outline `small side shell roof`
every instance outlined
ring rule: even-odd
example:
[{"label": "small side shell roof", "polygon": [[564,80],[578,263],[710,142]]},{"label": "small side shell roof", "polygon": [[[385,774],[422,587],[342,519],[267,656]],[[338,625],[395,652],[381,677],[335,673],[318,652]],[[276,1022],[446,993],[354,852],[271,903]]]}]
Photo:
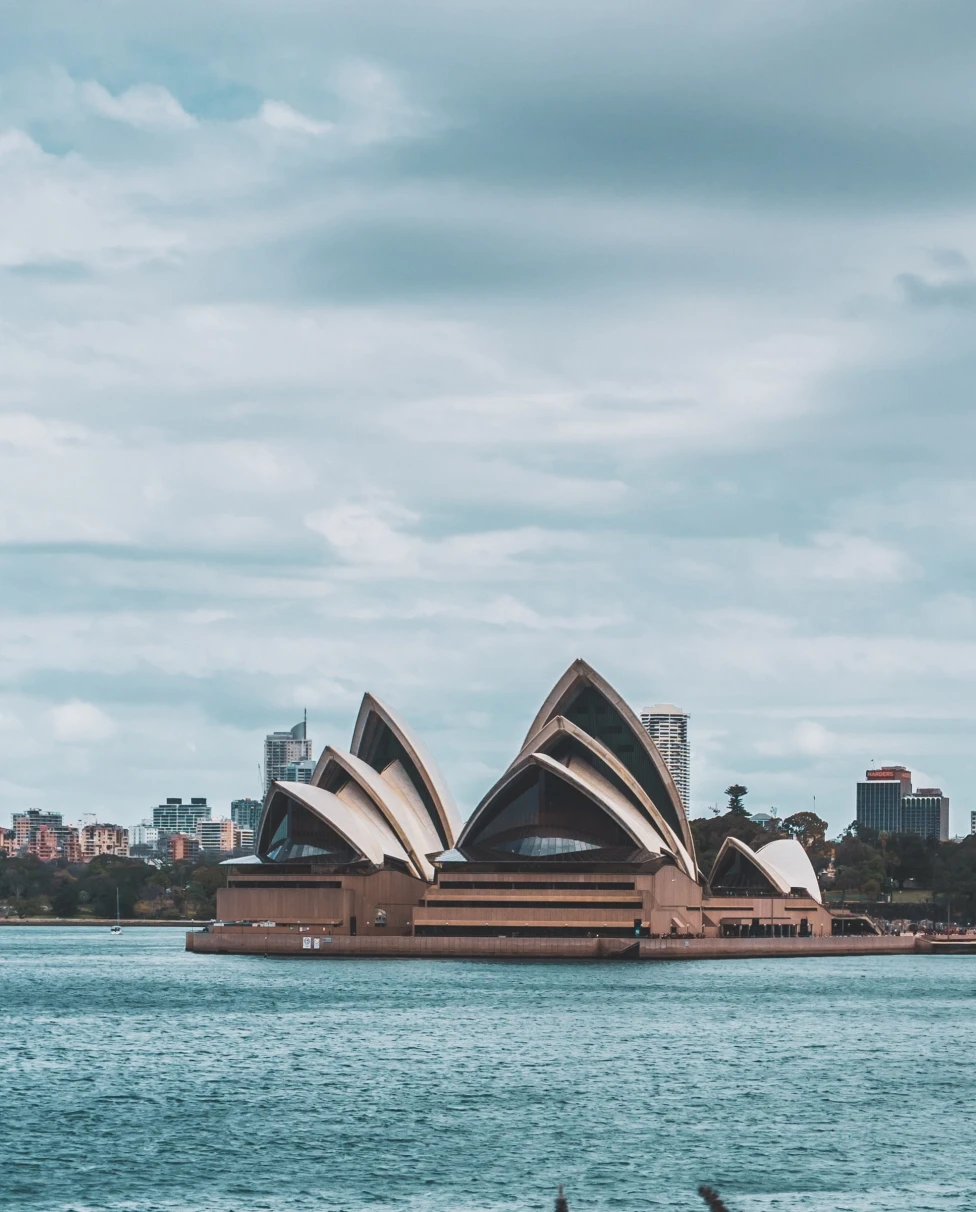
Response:
[{"label": "small side shell roof", "polygon": [[784,877],[779,870],[761,856],[761,852],[754,851],[745,843],[733,836],[727,836],[722,844],[711,869],[709,881],[714,877],[729,850],[738,851],[766,878],[776,892],[782,895],[789,895],[792,886]]},{"label": "small side shell roof", "polygon": [[807,852],[799,841],[795,839],[780,838],[772,841],[762,846],[755,852],[756,856],[778,871],[791,888],[804,888],[815,901],[822,904],[822,894],[817,877]]}]

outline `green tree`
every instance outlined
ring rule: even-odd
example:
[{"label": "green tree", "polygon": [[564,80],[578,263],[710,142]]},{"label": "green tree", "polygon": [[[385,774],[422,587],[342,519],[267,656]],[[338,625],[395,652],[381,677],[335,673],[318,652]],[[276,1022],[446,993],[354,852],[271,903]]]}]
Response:
[{"label": "green tree", "polygon": [[885,880],[885,866],[884,857],[880,849],[857,836],[845,834],[835,846],[836,875],[833,886],[840,891],[864,891],[875,896]]},{"label": "green tree", "polygon": [[799,841],[806,848],[824,843],[827,826],[827,822],[820,818],[815,813],[808,811],[802,811],[785,818],[782,823],[783,830],[791,837]]},{"label": "green tree", "polygon": [[958,842],[948,842],[938,845],[934,856],[932,880],[933,895],[950,902],[952,920],[957,921],[962,919],[972,921],[976,916],[976,836],[969,836]]},{"label": "green tree", "polygon": [[66,872],[57,879],[54,892],[51,899],[51,904],[54,914],[59,917],[74,917],[77,913],[79,904],[80,888],[77,880]]},{"label": "green tree", "polygon": [[884,851],[888,876],[901,889],[909,879],[919,888],[930,888],[932,884],[933,870],[939,846],[935,839],[926,839],[914,834],[892,833],[886,839]]},{"label": "green tree", "polygon": [[748,788],[740,784],[733,784],[725,789],[725,793],[729,798],[728,800],[727,811],[732,814],[738,816],[747,816],[748,814],[743,802],[743,798],[748,792]]}]

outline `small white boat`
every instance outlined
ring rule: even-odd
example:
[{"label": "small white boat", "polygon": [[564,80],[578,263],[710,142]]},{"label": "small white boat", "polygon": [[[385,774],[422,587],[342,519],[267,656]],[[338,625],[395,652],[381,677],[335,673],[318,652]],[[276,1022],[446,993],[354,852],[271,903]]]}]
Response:
[{"label": "small white boat", "polygon": [[122,930],[120,922],[119,891],[117,887],[117,905],[116,924],[111,927],[110,932],[113,936],[120,935],[122,934]]}]

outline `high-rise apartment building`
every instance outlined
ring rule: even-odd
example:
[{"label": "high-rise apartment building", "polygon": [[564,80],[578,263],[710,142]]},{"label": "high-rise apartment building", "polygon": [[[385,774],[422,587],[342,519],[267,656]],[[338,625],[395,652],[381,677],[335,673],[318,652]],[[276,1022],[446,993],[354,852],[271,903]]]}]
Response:
[{"label": "high-rise apartment building", "polygon": [[943,795],[940,788],[920,788],[902,797],[902,832],[914,833],[926,838],[942,841],[948,840],[949,813],[949,798]]},{"label": "high-rise apartment building", "polygon": [[235,836],[239,837],[240,830],[236,829],[233,821],[229,819],[220,820],[202,820],[197,822],[196,829],[196,838],[201,852],[231,854],[236,848]]},{"label": "high-rise apartment building", "polygon": [[50,829],[46,826],[41,826],[32,837],[28,847],[28,853],[43,862],[53,861],[59,857],[61,853],[57,835],[54,830]]},{"label": "high-rise apartment building", "polygon": [[58,840],[59,856],[69,863],[80,863],[86,861],[80,839],[80,830],[76,827],[66,826],[59,830],[55,831]]},{"label": "high-rise apartment building", "polygon": [[905,767],[886,767],[867,771],[865,781],[857,783],[856,804],[856,817],[858,825],[882,832],[901,832],[901,802],[903,795],[911,791],[911,773]]},{"label": "high-rise apartment building", "polygon": [[290,762],[286,768],[285,776],[283,781],[310,784],[317,763],[314,758],[308,758],[300,761]]},{"label": "high-rise apartment building", "polygon": [[976,811],[971,811],[971,835],[976,835]]},{"label": "high-rise apartment building", "polygon": [[154,807],[152,811],[153,815],[152,824],[161,833],[185,833],[195,836],[197,821],[210,820],[211,810],[205,797],[194,797],[186,805],[181,798],[168,798],[165,804]]},{"label": "high-rise apartment building", "polygon": [[655,743],[675,783],[685,809],[689,809],[690,779],[690,759],[688,741],[688,714],[671,704],[660,704],[642,710],[640,715],[641,723]]},{"label": "high-rise apartment building", "polygon": [[232,821],[242,830],[249,830],[256,833],[263,807],[262,801],[246,798],[232,801],[230,807]]},{"label": "high-rise apartment building", "polygon": [[168,836],[167,843],[167,851],[170,861],[175,862],[189,861],[199,856],[199,844],[195,836],[191,836],[185,833],[173,833]]},{"label": "high-rise apartment building", "polygon": [[160,830],[149,822],[148,817],[130,829],[130,850],[137,847],[146,848],[155,848],[159,842]]},{"label": "high-rise apartment building", "polygon": [[236,831],[235,840],[235,849],[243,854],[250,854],[254,853],[255,845],[255,832],[249,829],[241,828]]},{"label": "high-rise apartment building", "polygon": [[911,833],[941,841],[948,841],[949,811],[949,799],[937,788],[921,788],[913,793],[910,770],[898,765],[866,770],[865,781],[857,783],[856,811],[858,824],[880,832],[893,833]]},{"label": "high-rise apartment building", "polygon": [[86,863],[99,855],[109,855],[128,856],[129,850],[128,829],[117,825],[100,823],[91,825],[84,825],[79,831],[80,842],[83,859]]},{"label": "high-rise apartment building", "polygon": [[287,771],[290,763],[299,763],[312,757],[312,746],[307,734],[307,717],[287,731],[275,732],[266,736],[264,744],[264,772],[266,793],[274,781],[287,781]]},{"label": "high-rise apartment building", "polygon": [[18,848],[28,847],[36,840],[36,836],[41,827],[53,832],[63,830],[63,817],[61,813],[53,812],[45,812],[35,809],[29,809],[24,812],[12,814],[12,824]]}]

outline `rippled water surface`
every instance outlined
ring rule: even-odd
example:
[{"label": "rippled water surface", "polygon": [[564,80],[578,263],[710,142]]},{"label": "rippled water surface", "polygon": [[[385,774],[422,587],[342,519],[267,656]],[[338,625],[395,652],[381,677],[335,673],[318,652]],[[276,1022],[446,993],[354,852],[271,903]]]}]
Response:
[{"label": "rippled water surface", "polygon": [[179,930],[129,928],[120,940],[99,929],[0,928],[0,1206],[22,1212],[98,1212],[409,1209],[550,1209],[556,1183],[565,1182],[572,1209],[704,1209],[694,1190],[702,1180],[717,1184],[734,1212],[774,1209],[895,1212],[976,1208],[976,1091],[974,1085],[976,958],[911,957],[627,964],[272,959],[186,955]]}]

